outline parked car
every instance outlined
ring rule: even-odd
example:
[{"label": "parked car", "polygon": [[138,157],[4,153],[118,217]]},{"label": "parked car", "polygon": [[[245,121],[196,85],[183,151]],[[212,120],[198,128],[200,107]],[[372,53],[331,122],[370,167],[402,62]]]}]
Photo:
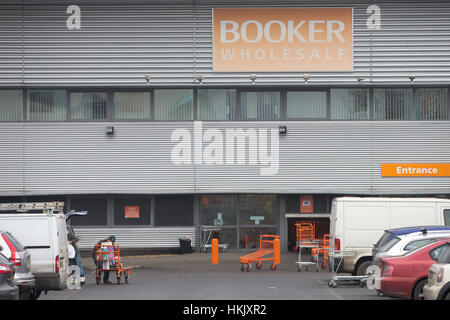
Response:
[{"label": "parked car", "polygon": [[385,296],[397,297],[407,299],[419,300],[423,299],[423,289],[428,280],[428,271],[431,265],[436,262],[440,253],[446,246],[447,241],[450,241],[450,237],[446,239],[440,239],[415,249],[401,256],[391,257],[386,257],[381,259],[381,276],[375,279],[375,288],[381,292]]},{"label": "parked car", "polygon": [[438,258],[438,261],[430,267],[428,275],[428,281],[423,290],[425,300],[450,300],[450,242],[447,242],[445,249],[443,249]]},{"label": "parked car", "polygon": [[449,238],[450,236],[450,226],[447,230],[443,230],[427,231],[430,229],[423,228],[422,231],[401,235],[395,237],[378,251],[376,255],[373,259],[373,264],[378,265],[381,258],[385,257],[394,256],[399,256],[404,254],[409,251],[426,244],[432,242],[436,239]]},{"label": "parked car", "polygon": [[428,232],[432,231],[449,230],[450,232],[450,226],[414,226],[412,227],[405,227],[385,230],[384,234],[381,237],[374,245],[372,251],[372,258],[374,258],[379,251],[392,240],[399,236],[401,236],[413,233],[420,232],[425,229]]},{"label": "parked car", "polygon": [[0,216],[0,224],[2,228],[11,232],[31,253],[31,272],[35,277],[36,288],[35,294],[31,299],[37,299],[42,291],[53,290],[61,290],[67,287],[66,283],[68,276],[68,244],[66,223],[64,214],[60,213],[2,213]]},{"label": "parked car", "polygon": [[0,300],[19,300],[19,288],[15,285],[14,280],[14,274],[15,272],[13,263],[3,255],[0,252]]},{"label": "parked car", "polygon": [[31,273],[31,256],[28,250],[24,249],[22,245],[10,232],[2,231],[0,229],[0,252],[14,263],[15,271],[14,282],[19,288],[20,300],[27,300],[34,294],[35,286],[35,277]]},{"label": "parked car", "polygon": [[338,197],[333,200],[330,221],[330,242],[332,250],[344,250],[355,253],[351,256],[345,256],[337,272],[347,272],[356,275],[365,275],[368,267],[372,264],[372,252],[373,244],[382,236],[386,229],[390,229],[410,226],[425,225],[450,225],[450,200],[438,198],[400,198],[378,197]]}]

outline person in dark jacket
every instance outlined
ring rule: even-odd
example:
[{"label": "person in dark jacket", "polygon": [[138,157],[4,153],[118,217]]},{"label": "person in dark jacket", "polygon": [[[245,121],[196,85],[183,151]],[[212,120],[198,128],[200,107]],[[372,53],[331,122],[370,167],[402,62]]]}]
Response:
[{"label": "person in dark jacket", "polygon": [[[98,248],[97,246],[103,245],[103,244],[107,243],[111,243],[114,245],[116,239],[114,235],[110,235],[107,239],[103,239],[97,242],[98,243],[94,246],[92,254],[93,254],[94,263],[96,264],[97,268],[103,269],[106,265],[106,262],[99,261],[97,252]],[[109,284],[113,283],[109,280],[109,271],[103,271],[103,283],[105,284]],[[99,272],[99,277],[101,280],[101,272]]]}]

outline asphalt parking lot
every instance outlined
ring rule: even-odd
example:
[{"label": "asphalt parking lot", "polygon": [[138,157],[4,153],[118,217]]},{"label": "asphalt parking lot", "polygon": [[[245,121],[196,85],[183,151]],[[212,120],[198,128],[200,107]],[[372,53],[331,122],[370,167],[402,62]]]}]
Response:
[{"label": "asphalt parking lot", "polygon": [[281,265],[275,270],[270,270],[270,263],[265,263],[259,271],[254,268],[249,272],[240,272],[239,258],[243,253],[221,253],[219,265],[211,265],[210,254],[200,253],[187,254],[153,255],[126,257],[121,258],[124,266],[132,266],[131,275],[128,284],[117,285],[115,275],[111,272],[110,279],[114,284],[96,284],[94,264],[90,258],[83,258],[83,264],[86,270],[86,284],[79,290],[50,291],[47,295],[42,294],[39,300],[148,300],[299,300],[385,300],[390,298],[376,296],[375,291],[356,285],[342,285],[337,288],[330,288],[327,284],[330,276],[328,272],[324,270],[318,271],[298,272],[296,264],[297,256],[294,252],[282,254]]}]

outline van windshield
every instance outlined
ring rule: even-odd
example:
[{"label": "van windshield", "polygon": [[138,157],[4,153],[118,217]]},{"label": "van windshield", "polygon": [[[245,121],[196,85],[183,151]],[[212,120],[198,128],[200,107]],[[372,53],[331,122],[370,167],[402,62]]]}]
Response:
[{"label": "van windshield", "polygon": [[390,232],[385,232],[381,238],[378,241],[375,246],[375,247],[380,248],[384,246],[388,243],[394,238],[394,234],[393,234]]}]

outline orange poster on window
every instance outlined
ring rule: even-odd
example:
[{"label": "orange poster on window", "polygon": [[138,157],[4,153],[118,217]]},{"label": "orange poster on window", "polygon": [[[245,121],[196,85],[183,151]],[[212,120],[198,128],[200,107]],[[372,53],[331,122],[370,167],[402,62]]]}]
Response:
[{"label": "orange poster on window", "polygon": [[353,71],[353,8],[213,8],[213,68],[214,72],[277,71],[337,71]]},{"label": "orange poster on window", "polygon": [[309,195],[303,195],[301,196],[300,197],[300,212],[303,213],[312,213],[314,212],[313,203],[313,196]]},{"label": "orange poster on window", "polygon": [[125,218],[138,218],[140,217],[139,212],[139,206],[125,206]]}]

